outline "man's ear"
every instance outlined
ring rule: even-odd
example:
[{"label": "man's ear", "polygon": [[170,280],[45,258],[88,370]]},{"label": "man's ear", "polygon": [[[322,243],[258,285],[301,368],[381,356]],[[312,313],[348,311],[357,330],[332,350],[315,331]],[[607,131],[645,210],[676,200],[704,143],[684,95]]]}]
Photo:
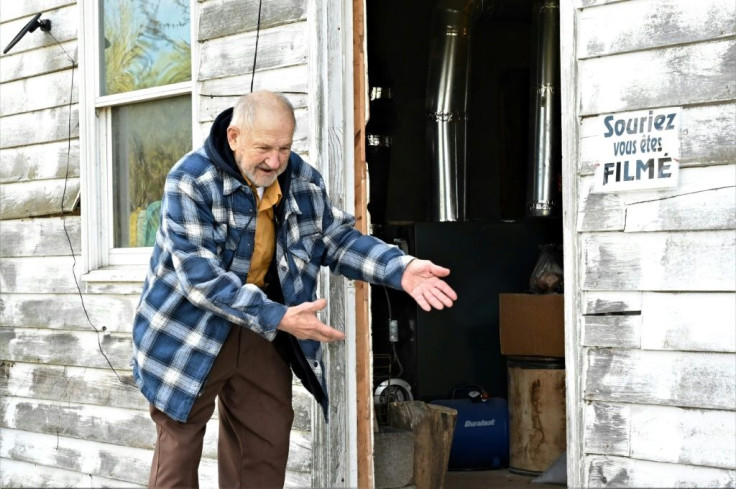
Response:
[{"label": "man's ear", "polygon": [[229,126],[226,131],[227,135],[228,142],[231,150],[235,151],[237,147],[237,139],[240,133],[239,129],[234,126]]}]

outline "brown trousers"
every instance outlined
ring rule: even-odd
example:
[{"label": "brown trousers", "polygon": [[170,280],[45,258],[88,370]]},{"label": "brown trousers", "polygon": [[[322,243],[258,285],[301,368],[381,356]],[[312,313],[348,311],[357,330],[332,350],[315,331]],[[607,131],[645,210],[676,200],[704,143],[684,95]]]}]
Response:
[{"label": "brown trousers", "polygon": [[219,409],[218,470],[220,488],[283,488],[289,448],[289,437],[294,414],[292,406],[292,371],[278,354],[270,342],[247,329],[233,325],[231,331],[214,363],[202,394],[195,402],[186,423],[178,423],[151,406],[151,416],[157,426],[157,437],[148,488],[198,488],[198,468],[202,452],[206,424],[212,417],[217,396]]}]

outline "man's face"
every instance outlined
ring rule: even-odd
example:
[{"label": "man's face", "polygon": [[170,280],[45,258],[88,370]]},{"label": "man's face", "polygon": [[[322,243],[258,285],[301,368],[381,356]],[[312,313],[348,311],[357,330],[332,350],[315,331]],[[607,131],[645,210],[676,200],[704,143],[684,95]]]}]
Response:
[{"label": "man's face", "polygon": [[238,128],[230,126],[227,130],[228,142],[233,151],[236,162],[242,173],[255,185],[261,187],[268,187],[285,171],[289,157],[293,138],[294,126],[289,114],[279,110],[259,110],[256,114],[252,128]]}]

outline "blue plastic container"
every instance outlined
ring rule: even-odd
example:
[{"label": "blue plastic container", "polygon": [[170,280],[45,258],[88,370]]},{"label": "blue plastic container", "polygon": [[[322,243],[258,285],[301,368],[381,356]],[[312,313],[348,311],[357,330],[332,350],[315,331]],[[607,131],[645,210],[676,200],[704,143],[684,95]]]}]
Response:
[{"label": "blue plastic container", "polygon": [[508,466],[509,454],[509,440],[508,407],[507,401],[502,398],[490,398],[475,402],[470,399],[447,399],[435,400],[430,403],[457,409],[458,414],[448,466],[449,470],[482,470],[502,468]]}]

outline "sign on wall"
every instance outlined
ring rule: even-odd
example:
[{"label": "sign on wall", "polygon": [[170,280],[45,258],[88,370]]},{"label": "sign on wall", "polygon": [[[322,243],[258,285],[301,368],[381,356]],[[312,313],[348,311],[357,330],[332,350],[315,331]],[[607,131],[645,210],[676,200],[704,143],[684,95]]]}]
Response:
[{"label": "sign on wall", "polygon": [[616,192],[673,187],[678,185],[679,173],[681,115],[681,107],[670,107],[639,111],[600,115],[598,119],[598,145],[596,150],[598,165],[595,172],[595,181],[592,192]]}]

